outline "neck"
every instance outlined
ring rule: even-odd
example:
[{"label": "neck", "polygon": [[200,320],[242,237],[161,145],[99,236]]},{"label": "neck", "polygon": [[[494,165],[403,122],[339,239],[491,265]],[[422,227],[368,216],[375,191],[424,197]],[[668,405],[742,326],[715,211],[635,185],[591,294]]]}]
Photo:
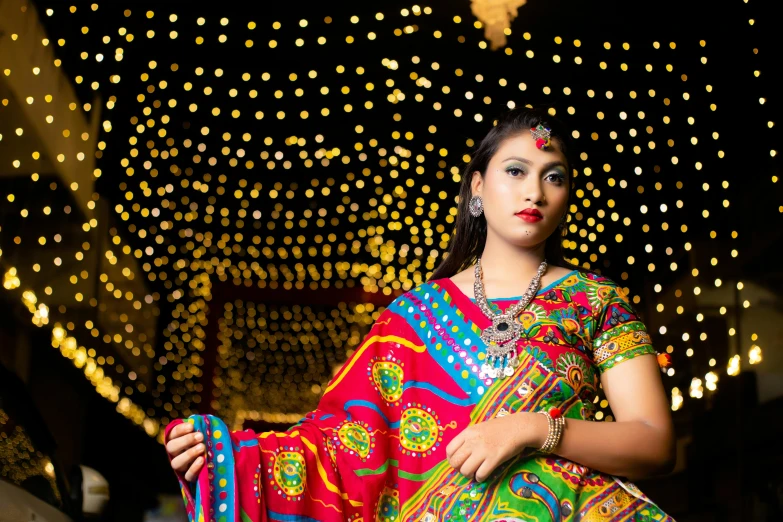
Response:
[{"label": "neck", "polygon": [[482,271],[485,279],[512,281],[529,281],[530,277],[537,271],[545,256],[545,243],[530,247],[522,247],[511,244],[495,235],[489,229],[484,250],[481,256]]}]

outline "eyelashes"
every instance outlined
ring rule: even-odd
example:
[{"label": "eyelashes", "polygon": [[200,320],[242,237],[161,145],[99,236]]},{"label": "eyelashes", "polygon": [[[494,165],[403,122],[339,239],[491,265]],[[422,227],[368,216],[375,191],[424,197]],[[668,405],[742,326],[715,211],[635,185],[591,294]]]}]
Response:
[{"label": "eyelashes", "polygon": [[556,172],[558,171],[550,173],[545,177],[548,178],[553,178],[552,181],[557,184],[561,184],[565,182],[566,176],[561,172]]},{"label": "eyelashes", "polygon": [[[544,178],[558,185],[564,183],[567,176],[562,172],[556,170],[549,173]],[[513,177],[518,177],[517,175],[511,174],[515,172],[521,174],[527,174],[523,169],[516,167],[510,167],[505,170],[509,174]]]}]

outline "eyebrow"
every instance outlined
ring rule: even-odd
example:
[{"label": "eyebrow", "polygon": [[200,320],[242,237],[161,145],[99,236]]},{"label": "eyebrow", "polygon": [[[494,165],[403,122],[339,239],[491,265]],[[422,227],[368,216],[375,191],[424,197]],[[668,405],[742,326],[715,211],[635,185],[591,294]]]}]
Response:
[{"label": "eyebrow", "polygon": [[[515,156],[512,156],[502,161],[505,162],[511,160],[516,160],[531,166],[533,165],[533,162],[525,158]],[[565,167],[565,165],[562,161],[557,160],[543,165],[545,170],[555,166],[561,166]]]}]

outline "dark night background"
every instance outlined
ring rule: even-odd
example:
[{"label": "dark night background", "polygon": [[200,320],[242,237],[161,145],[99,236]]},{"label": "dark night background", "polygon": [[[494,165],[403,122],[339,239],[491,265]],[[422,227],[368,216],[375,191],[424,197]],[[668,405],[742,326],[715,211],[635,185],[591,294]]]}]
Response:
[{"label": "dark night background", "polygon": [[[633,219],[630,227],[605,219],[606,230],[599,241],[610,247],[591,266],[627,283],[659,349],[672,345],[675,375],[664,377],[668,391],[677,386],[685,397],[681,408],[674,412],[681,456],[674,474],[638,482],[639,487],[679,521],[782,520],[783,332],[774,318],[783,316],[783,271],[780,270],[778,243],[781,237],[780,159],[769,152],[780,148],[780,83],[774,72],[780,47],[772,1],[606,2],[532,0],[520,8],[507,44],[514,58],[476,46],[484,32],[473,28],[469,0],[421,3],[432,8],[433,14],[400,20],[399,11],[414,4],[344,1],[343,2],[102,2],[93,13],[85,1],[68,17],[67,8],[75,2],[42,1],[31,2],[39,13],[55,8],[55,16],[39,16],[51,41],[64,37],[69,44],[54,49],[80,103],[98,103],[90,81],[101,79],[101,104],[116,95],[117,105],[100,119],[111,119],[112,131],[97,137],[108,144],[95,155],[103,173],[93,188],[99,202],[95,211],[105,236],[110,228],[135,250],[154,244],[151,233],[146,239],[127,230],[150,226],[139,214],[126,223],[113,209],[145,174],[136,158],[136,177],[127,177],[120,164],[128,156],[133,117],[144,119],[135,98],[147,85],[139,78],[150,60],[159,64],[151,84],[168,77],[166,98],[178,98],[177,107],[164,111],[172,120],[167,137],[205,141],[214,150],[224,145],[218,135],[255,133],[247,158],[257,158],[259,149],[273,150],[288,136],[304,136],[312,150],[314,134],[326,133],[326,147],[353,154],[351,140],[378,139],[384,145],[392,131],[414,131],[414,143],[401,140],[393,145],[422,149],[422,139],[448,149],[447,168],[434,154],[424,162],[431,198],[442,190],[456,196],[457,185],[448,174],[437,178],[431,174],[461,165],[467,139],[479,140],[507,100],[556,107],[558,116],[582,134],[575,144],[589,155],[580,168],[592,167],[593,176],[576,178],[577,189],[590,181],[602,190],[592,199],[597,208],[613,197],[616,207],[608,210]],[[0,294],[0,363],[19,373],[58,445],[57,456],[65,469],[80,463],[99,470],[111,484],[111,501],[104,519],[141,521],[144,512],[158,506],[158,494],[180,494],[161,443],[116,411],[116,405],[99,395],[84,374],[52,347],[51,327],[37,328],[18,297],[21,289]],[[21,219],[18,209],[49,202],[53,208],[76,204],[72,191],[45,189],[59,174],[42,171],[37,185],[8,169],[17,152],[9,146],[12,129],[22,124],[0,123],[0,195],[16,193],[18,202],[0,207],[0,267],[31,265],[41,249],[24,250],[40,229],[48,236],[65,227],[78,227],[89,218],[75,212],[56,220]],[[337,304],[337,302],[372,298],[379,306],[393,296],[369,295],[346,288],[277,292],[213,281],[213,295],[225,302]],[[306,185],[311,176],[344,178],[344,171],[359,169],[354,163],[265,172],[264,161],[246,173],[240,167],[228,171],[227,195],[236,190],[240,181]],[[169,377],[172,368],[152,368],[152,361],[167,353],[165,332],[177,304],[165,298],[172,292],[171,279],[144,280],[149,294],[157,294],[155,318],[147,317],[158,333],[150,360],[151,375]],[[413,106],[413,95],[396,105],[386,101],[385,78],[394,76],[405,94],[413,92],[406,75],[415,68],[436,86],[425,92],[425,107],[437,98],[447,106],[438,113]],[[717,314],[722,296],[677,300],[668,289],[695,284],[706,288],[718,277],[728,287],[742,281],[747,289],[729,294],[728,314]],[[95,32],[116,35],[122,25],[137,38],[133,42],[114,41],[100,50],[106,54],[105,64],[78,55],[99,40]],[[192,380],[190,411],[208,412],[213,396],[209,370]],[[712,369],[721,372],[717,390],[700,399],[687,397],[692,379]],[[288,94],[306,80],[306,71],[319,70],[314,84],[332,86],[330,95],[300,98]],[[158,418],[169,414],[161,406],[173,392],[165,388],[159,397],[134,392],[133,399]],[[202,80],[193,71],[200,65],[209,72],[221,66],[227,73],[211,80],[216,90],[208,99],[196,93]],[[81,322],[99,313],[94,306],[60,312],[52,306],[52,320]],[[206,369],[214,369],[218,322],[210,320],[203,354]],[[756,368],[745,363],[751,342],[746,324],[758,333],[765,360]],[[191,237],[166,233],[165,246],[174,246],[172,260],[188,255]],[[317,209],[335,207],[342,196],[299,199],[290,204]],[[351,95],[339,94],[348,74],[334,72],[340,63],[350,72],[363,65],[366,75],[351,80]],[[188,225],[216,236],[237,232],[218,221]],[[259,100],[249,102],[227,96],[230,87],[261,90]],[[732,353],[743,353],[743,371],[736,377],[726,375],[725,366]],[[230,36],[224,47],[204,44],[196,53],[193,40],[197,34],[214,41],[223,32]],[[345,34],[378,33],[378,41],[345,45]],[[349,262],[376,263],[366,250],[349,250],[343,258]],[[707,332],[708,342],[683,343],[680,331]],[[244,48],[245,28],[249,20],[257,22],[253,50]],[[416,34],[394,37],[391,30],[414,22],[422,27]],[[156,187],[181,180],[161,164]],[[627,150],[619,155],[605,136],[615,129]],[[167,38],[169,13],[178,14],[176,41]],[[245,428],[284,429],[285,425],[246,421]],[[628,189],[608,188],[605,178],[628,179]],[[403,242],[411,235],[406,226],[385,236]],[[268,221],[273,200],[253,202]],[[400,72],[380,66],[383,57],[400,61]],[[354,202],[373,197],[369,190],[349,192]],[[200,208],[212,203],[206,194],[190,195]],[[345,222],[334,228],[339,235],[362,226]],[[113,63],[111,48],[124,47],[124,60]],[[346,352],[336,347],[328,359],[343,362]],[[191,165],[198,177],[203,169],[220,172],[222,167]],[[213,106],[226,107],[219,119],[205,112]],[[0,46],[7,45],[9,28],[0,26]],[[215,132],[199,137],[195,129],[208,124]],[[286,230],[257,232],[276,236],[278,246]],[[640,137],[632,140],[626,126],[637,125]],[[386,178],[381,185],[389,189],[403,180]],[[263,136],[275,136],[275,146],[263,147]],[[316,111],[327,105],[333,114],[323,119]],[[230,109],[243,108],[242,118],[230,119]],[[300,36],[309,43],[300,49],[290,43]],[[293,70],[303,79],[292,83],[284,79]],[[197,85],[190,94],[180,88],[187,80]],[[323,33],[333,45],[311,43]],[[268,71],[274,79],[266,86],[258,77]],[[203,30],[193,22],[201,15],[209,21]],[[342,115],[342,104],[354,103],[354,112]],[[19,249],[12,236],[31,237]],[[255,79],[247,83],[238,80],[246,69]],[[303,122],[296,113],[307,108],[312,116]],[[142,37],[148,27],[159,34],[152,40]],[[281,46],[273,52],[265,44],[277,38]],[[411,67],[411,56],[422,56],[422,66]],[[109,74],[121,74],[118,85],[107,82]],[[82,239],[56,248],[75,250]],[[364,82],[377,83],[374,92],[363,91]],[[440,85],[451,85],[452,94],[440,95]],[[476,99],[466,100],[461,91],[474,90]],[[247,250],[227,256],[236,264]],[[488,77],[484,84],[471,80],[477,73]],[[663,231],[660,222],[672,220],[672,230]],[[281,100],[270,94],[278,88],[286,91]],[[453,118],[452,109],[462,106],[462,118]],[[252,116],[257,109],[267,114],[260,122]],[[432,30],[441,29],[444,37],[433,41]],[[481,111],[485,121],[477,123],[470,116]],[[227,29],[216,22],[224,16],[231,21]],[[739,303],[748,298],[754,304],[746,311]],[[149,21],[142,13],[153,9],[157,16]],[[591,217],[596,209],[583,206],[580,211]],[[361,104],[371,98],[375,107],[368,111]],[[646,141],[655,139],[656,150],[646,150]],[[735,326],[737,346],[726,331]],[[271,22],[282,21],[280,31],[271,31]],[[321,254],[300,261],[324,262]],[[363,124],[365,133],[355,136],[354,126]],[[670,213],[662,215],[656,210],[664,202]],[[644,149],[640,156],[630,150],[635,143]],[[497,78],[508,78],[509,87],[498,86]],[[279,109],[288,115],[284,120],[273,119]],[[209,315],[224,313],[214,302]],[[635,117],[637,110],[648,113],[644,122]],[[675,64],[672,73],[661,71],[666,63]],[[629,124],[616,117],[627,109]],[[526,59],[524,50],[535,50],[535,59]],[[653,73],[643,71],[644,64],[654,63]],[[650,232],[641,232],[641,223],[651,223]],[[428,134],[428,125],[438,125],[438,133]],[[321,21],[329,15],[334,21],[325,28]],[[221,203],[239,208],[228,196]],[[655,303],[664,303],[664,313],[656,312]],[[615,234],[623,233],[623,243],[615,244]],[[384,12],[386,19],[376,22],[375,13]],[[639,178],[632,171],[638,165],[644,170]],[[660,117],[668,114],[672,123],[664,125]],[[704,321],[694,321],[696,312],[704,313]],[[171,62],[180,65],[176,74],[169,69]],[[87,81],[77,84],[73,79],[82,74]],[[673,313],[679,303],[688,313]],[[639,93],[631,105],[628,91]],[[359,25],[350,22],[352,14],[360,17]]]}]

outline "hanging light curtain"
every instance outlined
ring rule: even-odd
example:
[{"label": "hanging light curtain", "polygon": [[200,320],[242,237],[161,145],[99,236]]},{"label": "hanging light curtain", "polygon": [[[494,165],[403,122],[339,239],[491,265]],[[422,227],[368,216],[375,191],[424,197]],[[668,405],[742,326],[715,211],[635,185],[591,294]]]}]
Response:
[{"label": "hanging light curtain", "polygon": [[485,30],[485,38],[490,41],[491,50],[493,50],[506,45],[506,37],[504,30],[510,27],[510,23],[517,15],[517,9],[525,4],[528,0],[471,0],[471,9],[473,14],[484,24]]}]

